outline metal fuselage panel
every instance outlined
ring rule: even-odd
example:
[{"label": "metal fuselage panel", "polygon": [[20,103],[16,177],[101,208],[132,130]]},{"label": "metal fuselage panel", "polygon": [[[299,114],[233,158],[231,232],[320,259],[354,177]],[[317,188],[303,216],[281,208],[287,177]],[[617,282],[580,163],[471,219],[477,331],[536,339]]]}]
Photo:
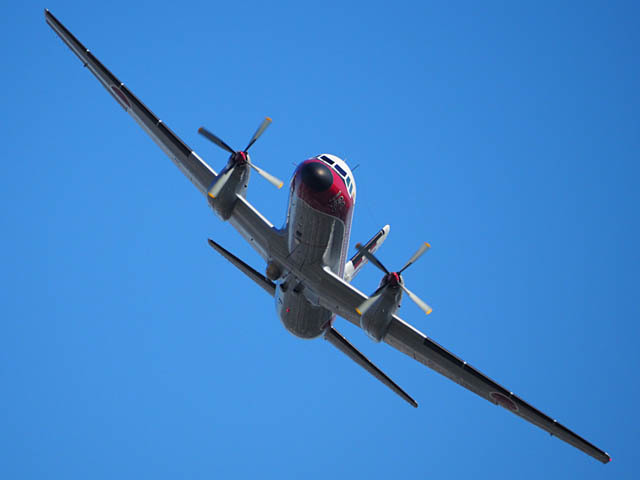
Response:
[{"label": "metal fuselage panel", "polygon": [[[341,201],[339,211],[335,209],[336,200],[348,194],[338,175],[334,180],[331,188],[319,194],[306,190],[301,178],[300,169],[307,161],[296,170],[291,185],[286,231],[289,254],[289,260],[304,277],[313,276],[315,271],[320,271],[327,266],[335,273],[342,277],[348,249],[353,209],[353,201]],[[335,314],[320,306],[315,293],[303,285],[302,280],[289,272],[285,272],[277,287],[275,297],[277,313],[286,329],[297,337],[310,339],[322,335],[331,324]]]}]

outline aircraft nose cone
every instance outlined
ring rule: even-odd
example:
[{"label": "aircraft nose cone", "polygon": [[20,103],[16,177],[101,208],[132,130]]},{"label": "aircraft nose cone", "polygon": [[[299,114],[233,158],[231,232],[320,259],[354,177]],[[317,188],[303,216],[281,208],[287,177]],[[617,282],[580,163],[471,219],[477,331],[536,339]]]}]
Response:
[{"label": "aircraft nose cone", "polygon": [[322,192],[328,190],[333,183],[333,176],[331,170],[324,164],[317,162],[312,162],[304,165],[301,170],[301,178],[303,183],[312,190],[318,192]]}]

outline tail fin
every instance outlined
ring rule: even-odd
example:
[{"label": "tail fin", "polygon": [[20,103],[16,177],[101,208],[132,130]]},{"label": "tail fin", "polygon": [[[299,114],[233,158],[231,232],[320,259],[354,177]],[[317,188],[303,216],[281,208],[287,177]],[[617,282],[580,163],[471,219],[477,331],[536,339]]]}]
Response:
[{"label": "tail fin", "polygon": [[[344,280],[350,283],[368,261],[366,257],[361,252],[361,248],[347,263],[344,272]],[[390,225],[386,225],[378,232],[365,244],[365,248],[371,253],[374,253],[382,244],[385,240],[390,230]]]},{"label": "tail fin", "polygon": [[416,409],[418,406],[417,402],[404,391],[383,372],[359,351],[339,333],[331,326],[325,334],[324,338],[341,351],[357,363],[392,390]]}]

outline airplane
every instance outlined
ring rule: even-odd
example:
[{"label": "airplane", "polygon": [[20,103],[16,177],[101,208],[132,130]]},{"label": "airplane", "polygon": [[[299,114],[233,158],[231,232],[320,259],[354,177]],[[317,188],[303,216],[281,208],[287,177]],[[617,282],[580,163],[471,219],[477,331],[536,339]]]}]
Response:
[{"label": "airplane", "polygon": [[[122,107],[160,147],[182,172],[206,198],[208,204],[221,219],[230,223],[266,262],[265,275],[259,272],[209,238],[209,245],[274,298],[277,313],[285,328],[295,336],[306,339],[323,338],[379,380],[413,407],[418,407],[417,402],[351,344],[333,325],[338,315],[359,327],[375,342],[384,342],[478,395],[535,425],[605,464],[612,460],[607,453],[532,406],[435,342],[396,314],[404,292],[428,315],[432,308],[406,287],[402,273],[428,250],[430,244],[424,243],[399,271],[389,271],[375,255],[391,230],[388,224],[363,245],[356,244],[357,252],[347,261],[351,224],[356,198],[356,185],[353,173],[345,161],[332,154],[320,154],[305,160],[296,167],[290,183],[288,211],[284,228],[277,229],[245,198],[252,169],[280,189],[284,183],[254,164],[248,152],[272,121],[266,117],[243,150],[235,150],[203,126],[198,132],[231,155],[226,164],[218,174],[150,110],[45,8],[45,21]],[[350,283],[368,262],[385,273],[378,287],[369,297]]]}]

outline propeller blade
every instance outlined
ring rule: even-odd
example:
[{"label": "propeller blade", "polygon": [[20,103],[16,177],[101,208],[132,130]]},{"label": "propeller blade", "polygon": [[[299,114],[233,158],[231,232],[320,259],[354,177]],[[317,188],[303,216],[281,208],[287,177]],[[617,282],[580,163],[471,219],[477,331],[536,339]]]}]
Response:
[{"label": "propeller blade", "polygon": [[357,308],[356,307],[356,312],[360,315],[364,315],[366,312],[380,296],[380,294],[378,294],[370,297],[366,300]]},{"label": "propeller blade", "polygon": [[247,162],[251,168],[255,169],[258,174],[259,174],[273,185],[279,189],[283,186],[283,182],[281,180],[265,171],[258,167],[254,164],[249,161]]},{"label": "propeller blade", "polygon": [[365,248],[364,247],[361,251],[361,252],[369,261],[386,274],[390,273],[378,259],[371,253]]},{"label": "propeller blade", "polygon": [[418,249],[418,250],[409,260],[405,265],[399,272],[398,270],[398,274],[400,274],[416,261],[430,248],[430,244],[426,242]]},{"label": "propeller blade", "polygon": [[230,169],[218,176],[215,182],[210,189],[208,193],[209,197],[215,199],[226,183],[235,169],[235,165],[230,168]]},{"label": "propeller blade", "polygon": [[232,154],[237,153],[222,140],[214,134],[203,127],[198,128],[198,133],[205,137],[217,145],[221,148]]},{"label": "propeller blade", "polygon": [[432,312],[432,308],[402,284],[401,285],[402,289],[406,292],[409,297],[424,311],[426,315],[428,315]]},{"label": "propeller blade", "polygon": [[249,142],[247,146],[244,150],[246,153],[249,149],[262,134],[271,123],[272,119],[268,117],[265,118],[265,119],[258,128]]}]

